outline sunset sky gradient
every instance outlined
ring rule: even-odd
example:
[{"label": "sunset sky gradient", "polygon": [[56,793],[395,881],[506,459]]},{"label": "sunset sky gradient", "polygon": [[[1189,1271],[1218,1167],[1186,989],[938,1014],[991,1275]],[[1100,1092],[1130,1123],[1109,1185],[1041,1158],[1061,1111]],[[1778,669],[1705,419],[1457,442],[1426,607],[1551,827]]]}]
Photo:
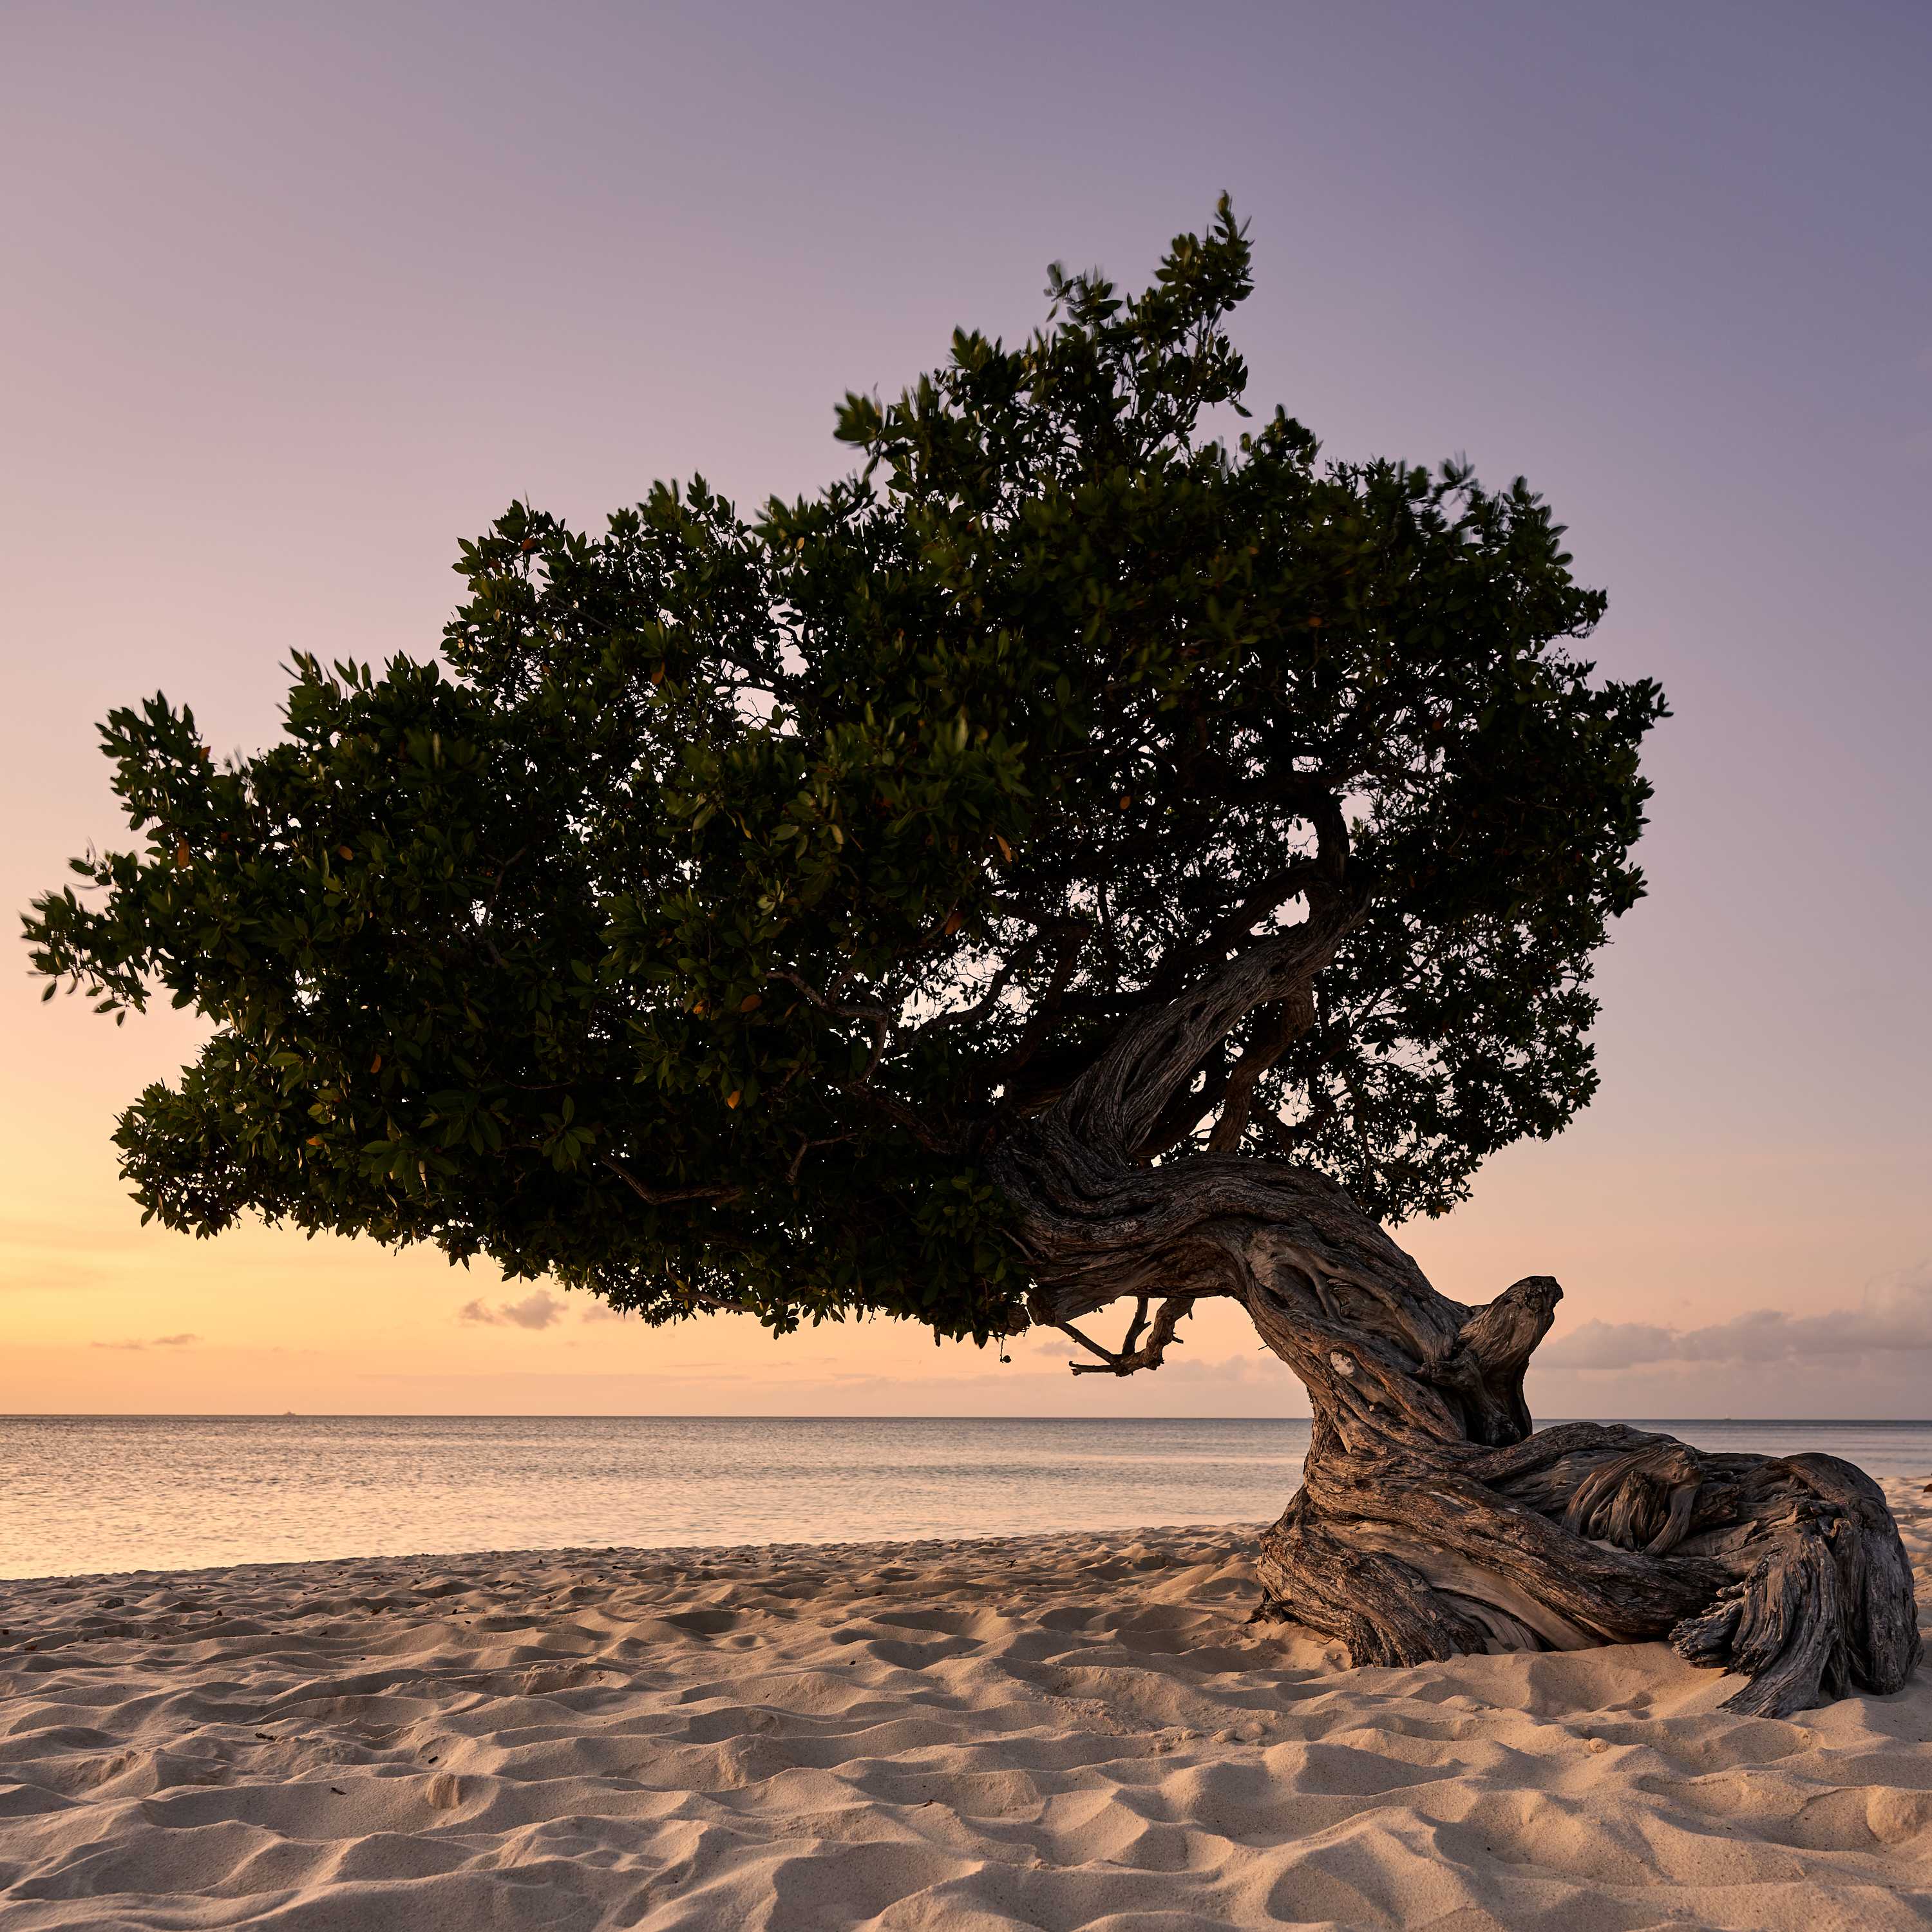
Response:
[{"label": "sunset sky gradient", "polygon": [[[1601,968],[1600,1097],[1566,1136],[1497,1159],[1463,1210],[1401,1236],[1447,1292],[1480,1301],[1524,1273],[1554,1273],[1570,1293],[1529,1390],[1542,1414],[1932,1416],[1931,766],[1925,503],[1932,478],[1932,10],[1921,4],[1451,4],[598,6],[41,4],[10,7],[0,89],[8,292],[0,314],[5,904],[62,882],[68,854],[121,837],[93,728],[110,706],[158,688],[192,705],[221,749],[271,737],[289,656],[428,655],[455,594],[454,548],[518,495],[584,522],[696,470],[743,502],[812,489],[844,466],[831,409],[848,388],[894,389],[942,357],[956,322],[1016,336],[1040,320],[1049,260],[1136,278],[1228,188],[1256,238],[1258,292],[1235,324],[1259,406],[1282,401],[1340,455],[1468,456],[1492,483],[1524,472],[1569,524],[1580,575],[1611,592],[1597,652],[1607,670],[1662,679],[1676,715],[1654,738],[1649,898],[1622,925]],[[109,1144],[115,1111],[193,1050],[195,1026],[165,1011],[117,1030],[68,999],[44,1007],[20,952],[0,982],[0,1412],[1305,1414],[1299,1388],[1230,1310],[1210,1311],[1159,1376],[1070,1379],[1060,1343],[1027,1337],[1008,1363],[880,1324],[772,1340],[734,1317],[655,1333],[482,1268],[252,1228],[206,1244],[139,1226]]]}]

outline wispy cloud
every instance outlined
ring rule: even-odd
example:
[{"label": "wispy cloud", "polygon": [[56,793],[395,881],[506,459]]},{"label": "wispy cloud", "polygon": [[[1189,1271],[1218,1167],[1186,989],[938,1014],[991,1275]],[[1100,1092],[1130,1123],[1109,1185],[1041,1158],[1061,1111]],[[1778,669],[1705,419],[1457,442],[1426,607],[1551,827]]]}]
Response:
[{"label": "wispy cloud", "polygon": [[533,1331],[541,1331],[564,1319],[568,1304],[544,1288],[538,1288],[520,1301],[499,1303],[493,1309],[480,1298],[465,1304],[459,1312],[458,1320],[465,1323],[490,1325],[512,1325]]},{"label": "wispy cloud", "polygon": [[1742,1366],[1793,1363],[1932,1350],[1932,1270],[1920,1270],[1871,1291],[1860,1306],[1828,1315],[1799,1317],[1774,1309],[1752,1311],[1720,1323],[1683,1330],[1651,1324],[1592,1322],[1552,1341],[1536,1358],[1541,1369],[1601,1372],[1672,1363]]},{"label": "wispy cloud", "polygon": [[122,1351],[141,1351],[150,1347],[170,1348],[187,1347],[198,1342],[200,1336],[193,1333],[182,1333],[145,1340],[140,1339],[110,1341],[95,1341],[90,1345],[94,1348]]}]

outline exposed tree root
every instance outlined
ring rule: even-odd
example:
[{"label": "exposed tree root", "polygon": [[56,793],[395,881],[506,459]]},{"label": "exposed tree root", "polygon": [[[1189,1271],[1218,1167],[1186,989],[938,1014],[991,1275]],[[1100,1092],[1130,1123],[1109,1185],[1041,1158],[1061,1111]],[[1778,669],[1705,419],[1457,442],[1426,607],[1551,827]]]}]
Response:
[{"label": "exposed tree root", "polygon": [[1528,1436],[1519,1448],[1538,1458],[1527,1466],[1500,1455],[1394,1456],[1362,1467],[1346,1456],[1320,1459],[1306,1485],[1262,1542],[1264,1613],[1292,1617],[1345,1642],[1356,1663],[1411,1664],[1478,1649],[1560,1648],[1666,1638],[1688,1662],[1735,1670],[1750,1678],[1724,1708],[1779,1718],[1856,1690],[1885,1694],[1901,1688],[1920,1657],[1911,1572],[1880,1491],[1861,1471],[1833,1457],[1708,1454],[1666,1438],[1613,1426],[1573,1424]]},{"label": "exposed tree root", "polygon": [[1854,1690],[1886,1694],[1902,1688],[1921,1656],[1911,1570],[1881,1491],[1861,1470],[1830,1456],[1715,1454],[1623,1426],[1570,1423],[1532,1433],[1523,1373],[1562,1293],[1548,1276],[1527,1277],[1479,1310],[1450,1301],[1339,1188],[1307,1171],[1212,1154],[1154,1167],[1128,1163],[1052,1120],[1003,1152],[1002,1181],[1024,1212],[1030,1249],[1046,1284],[1036,1299],[1039,1319],[1067,1324],[1125,1294],[1136,1298],[1136,1320],[1125,1349],[1094,1348],[1118,1372],[1159,1366],[1159,1348],[1136,1348],[1151,1295],[1167,1297],[1155,1333],[1167,1337],[1179,1310],[1216,1294],[1241,1301],[1265,1341],[1307,1386],[1315,1415],[1303,1486],[1261,1542],[1262,1616],[1293,1618],[1343,1642],[1356,1664],[1408,1665],[1479,1650],[1559,1648],[1667,1639],[1685,1659],[1746,1677],[1726,1708],[1780,1718]]}]

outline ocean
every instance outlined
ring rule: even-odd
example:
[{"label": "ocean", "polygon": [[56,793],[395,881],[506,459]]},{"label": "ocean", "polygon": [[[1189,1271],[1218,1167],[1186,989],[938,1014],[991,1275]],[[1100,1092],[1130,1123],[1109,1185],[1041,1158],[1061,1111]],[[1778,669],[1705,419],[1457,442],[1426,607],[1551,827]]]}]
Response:
[{"label": "ocean", "polygon": [[[1262,1520],[1277,1516],[1295,1486],[1308,1436],[1306,1420],[1132,1420],[892,1418],[0,1418],[0,1579],[472,1550],[902,1540]],[[1642,1423],[1711,1449],[1830,1451],[1876,1475],[1932,1480],[1932,1423],[1694,1421]]]}]

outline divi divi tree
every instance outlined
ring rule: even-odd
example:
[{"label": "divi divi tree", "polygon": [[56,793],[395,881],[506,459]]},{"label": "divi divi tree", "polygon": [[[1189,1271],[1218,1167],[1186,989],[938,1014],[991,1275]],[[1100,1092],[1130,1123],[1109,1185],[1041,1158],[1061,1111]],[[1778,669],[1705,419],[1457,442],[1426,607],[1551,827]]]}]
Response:
[{"label": "divi divi tree", "polygon": [[42,898],[28,922],[38,970],[119,1012],[165,991],[212,1024],[200,1058],[125,1114],[117,1136],[137,1197],[168,1226],[211,1235],[242,1215],[441,1249],[587,1290],[652,1323],[740,1310],[773,1329],[877,1313],[982,1341],[1062,1329],[1087,1373],[1155,1370],[1199,1303],[1232,1300],[1307,1388],[1315,1418],[1304,1484],[1261,1544],[1262,1607],[1342,1639],[1358,1664],[1654,1638],[1748,1676],[1732,1707],[1773,1714],[1904,1682],[1918,1653],[1910,1573],[1880,1491],[1843,1462],[1710,1454],[1617,1425],[1532,1429],[1522,1380],[1561,1290],[1532,1274],[1474,1309],[1438,1293],[1384,1228],[1452,1206],[1493,1150],[1558,1131],[1592,1095],[1591,959],[1640,892],[1641,741],[1665,710],[1656,685],[1601,679],[1580,650],[1604,602],[1572,579],[1559,526],[1522,482],[1492,492],[1462,466],[1326,462],[1299,422],[1250,416],[1226,318],[1250,289],[1250,247],[1225,202],[1204,234],[1178,238],[1144,294],[1054,270],[1048,325],[1019,347],[960,332],[946,365],[889,404],[849,396],[837,426],[862,465],[817,496],[743,518],[702,482],[660,487],[592,536],[518,504],[460,557],[466,592],[434,662],[296,665],[282,738],[256,757],[218,763],[187,711],[158,698],[112,716],[104,734],[140,848],[75,861],[87,884]]}]

